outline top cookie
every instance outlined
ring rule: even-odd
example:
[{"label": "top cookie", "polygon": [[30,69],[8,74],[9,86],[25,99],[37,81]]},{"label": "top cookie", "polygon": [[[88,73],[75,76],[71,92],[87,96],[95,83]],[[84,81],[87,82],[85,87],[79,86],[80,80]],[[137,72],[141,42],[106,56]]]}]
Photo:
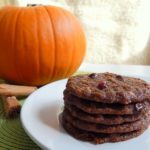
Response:
[{"label": "top cookie", "polygon": [[80,75],[71,77],[68,81],[66,87],[72,94],[82,98],[94,101],[106,103],[116,103],[127,104],[132,103],[141,102],[145,100],[149,100],[150,102],[150,86],[148,83],[141,79],[130,77],[123,76],[111,73],[91,73],[93,74]]}]

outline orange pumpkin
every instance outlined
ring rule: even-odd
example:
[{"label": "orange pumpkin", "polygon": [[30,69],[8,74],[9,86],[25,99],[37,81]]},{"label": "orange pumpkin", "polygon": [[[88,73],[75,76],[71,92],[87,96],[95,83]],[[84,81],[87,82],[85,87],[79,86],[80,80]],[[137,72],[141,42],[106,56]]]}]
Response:
[{"label": "orange pumpkin", "polygon": [[0,9],[0,78],[19,84],[32,85],[43,85],[50,82],[60,79],[65,78],[73,74],[77,69],[80,65],[82,61],[85,54],[85,50],[86,46],[85,37],[83,30],[78,20],[69,12],[61,8],[53,6],[36,6],[34,7],[5,7]]}]

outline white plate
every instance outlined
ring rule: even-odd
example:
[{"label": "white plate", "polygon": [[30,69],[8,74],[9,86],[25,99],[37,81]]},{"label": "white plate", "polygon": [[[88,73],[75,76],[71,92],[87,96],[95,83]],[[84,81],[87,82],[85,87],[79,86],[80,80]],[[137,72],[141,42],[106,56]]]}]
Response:
[{"label": "white plate", "polygon": [[[136,138],[124,142],[114,143],[109,143],[98,145],[91,144],[87,142],[83,142],[75,139],[66,133],[61,126],[59,122],[59,116],[62,111],[63,105],[63,90],[65,89],[66,81],[67,80],[61,80],[47,85],[41,88],[28,97],[22,108],[21,113],[21,120],[24,128],[27,133],[35,143],[37,143],[40,147],[44,149],[55,150],[110,150],[124,150],[131,149],[142,150],[140,149],[146,150],[150,150],[150,129],[146,130],[146,132],[140,136]],[[147,77],[149,76],[145,76],[144,79],[150,81],[150,78]],[[110,68],[109,71],[113,70],[113,68]],[[98,70],[100,71],[101,66]],[[121,70],[120,72],[117,73],[121,73]],[[121,69],[124,70],[124,68]],[[127,74],[130,75],[130,73]]]}]

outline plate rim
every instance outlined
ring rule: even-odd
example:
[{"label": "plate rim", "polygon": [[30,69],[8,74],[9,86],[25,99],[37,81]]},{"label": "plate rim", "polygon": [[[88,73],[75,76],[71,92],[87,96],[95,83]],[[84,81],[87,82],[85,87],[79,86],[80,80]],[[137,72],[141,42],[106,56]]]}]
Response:
[{"label": "plate rim", "polygon": [[42,144],[41,142],[36,139],[38,138],[36,138],[32,135],[30,133],[26,127],[24,122],[25,122],[23,115],[24,117],[24,109],[28,103],[30,103],[31,100],[32,102],[32,97],[37,93],[47,87],[53,84],[56,84],[56,82],[59,83],[60,82],[64,82],[68,80],[66,79],[61,79],[63,80],[59,80],[45,85],[41,87],[35,91],[26,98],[24,103],[21,109],[20,116],[21,123],[23,128],[27,134],[31,139],[32,140],[41,148],[45,150],[50,150],[49,147],[48,147],[44,145],[43,146],[43,142]]}]

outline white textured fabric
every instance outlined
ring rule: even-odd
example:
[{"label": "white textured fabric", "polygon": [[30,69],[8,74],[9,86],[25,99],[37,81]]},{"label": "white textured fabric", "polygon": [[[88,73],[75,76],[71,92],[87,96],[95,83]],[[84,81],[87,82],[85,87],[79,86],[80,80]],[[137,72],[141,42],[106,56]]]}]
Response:
[{"label": "white textured fabric", "polygon": [[0,6],[11,5],[17,5],[18,4],[18,0],[0,0]]},{"label": "white textured fabric", "polygon": [[150,64],[150,42],[149,38],[150,28],[150,19],[149,15],[150,5],[150,0],[18,0],[18,5],[25,5],[28,3],[32,3],[49,4],[61,6],[68,9],[74,13],[78,17],[82,24],[84,28],[86,34],[87,40],[87,51],[85,59],[85,62],[94,63],[111,63],[116,64],[114,63],[127,64]]}]

